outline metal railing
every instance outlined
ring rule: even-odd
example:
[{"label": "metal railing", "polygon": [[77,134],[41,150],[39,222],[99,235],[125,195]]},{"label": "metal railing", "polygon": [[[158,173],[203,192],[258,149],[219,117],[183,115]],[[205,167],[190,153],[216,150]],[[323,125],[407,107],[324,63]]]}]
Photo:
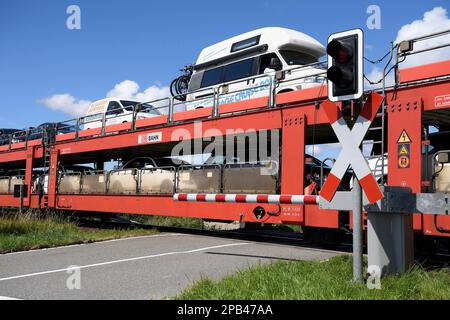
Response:
[{"label": "metal railing", "polygon": [[[212,106],[214,109],[214,106],[218,92],[218,87],[207,87],[209,88],[204,88],[189,92],[188,95],[194,95],[192,94],[203,93],[200,97],[195,98],[188,101],[183,101],[176,99],[178,98],[186,96],[186,94],[182,94],[174,96],[170,98],[171,102],[171,115],[168,120],[169,123],[173,122],[173,115],[176,111],[174,110],[178,105],[184,110],[179,111],[187,111],[187,105],[191,105],[197,102],[205,102],[200,107],[207,107]],[[210,100],[212,100],[212,105],[208,105]]]},{"label": "metal railing", "polygon": [[107,192],[111,194],[135,194],[139,193],[139,175],[137,169],[119,169],[117,170],[112,170],[107,173],[107,180],[106,184]]},{"label": "metal railing", "polygon": [[102,170],[96,171],[91,171],[87,174],[81,174],[81,183],[80,194],[100,194],[107,193],[108,173],[109,172]]},{"label": "metal railing", "polygon": [[23,148],[27,148],[30,141],[42,140],[41,144],[43,145],[45,141],[44,140],[48,135],[45,129],[41,128],[30,128],[30,129],[19,131],[9,134],[0,135],[0,146],[8,146],[8,151],[13,149],[13,145],[21,143],[25,143],[24,144]]},{"label": "metal railing", "polygon": [[[277,72],[280,75],[275,75],[278,84],[293,82],[304,79],[313,78],[326,78],[327,70],[327,63],[328,62],[324,61],[317,62],[301,66],[295,66],[287,68]],[[310,69],[318,70],[313,73],[303,75],[301,72],[307,71]],[[297,73],[300,75],[297,77],[287,78],[286,75],[292,75],[292,73]],[[303,84],[314,83],[314,81],[307,82],[303,81],[297,84]],[[317,80],[316,83],[320,83]]]},{"label": "metal railing", "polygon": [[[254,76],[242,79],[236,80],[222,84],[217,88],[217,93],[215,96],[213,108],[213,112],[212,117],[219,117],[219,106],[223,104],[242,101],[248,99],[238,99],[234,98],[234,101],[230,101],[228,102],[226,98],[222,98],[222,102],[227,102],[222,104],[220,98],[222,96],[234,95],[235,98],[238,93],[242,93],[244,95],[248,94],[249,95],[257,89],[260,89],[260,91],[264,91],[264,89],[268,89],[268,101],[266,106],[261,106],[269,108],[273,107],[274,98],[274,91],[273,91],[275,79],[273,75],[265,74]],[[252,80],[253,82],[258,79],[268,79],[268,83],[264,83],[248,88],[240,89],[229,91],[229,87],[235,84],[243,82],[247,82],[248,85]],[[257,107],[258,109],[262,107]]]},{"label": "metal railing", "polygon": [[24,183],[24,177],[22,176],[1,176],[0,179],[0,194],[13,194],[14,192],[14,186],[17,185],[23,185]]},{"label": "metal railing", "polygon": [[[225,103],[230,103],[225,97],[233,94],[236,95],[240,93],[244,96],[249,92],[256,90],[262,90],[267,89],[267,93],[268,101],[266,105],[260,106],[241,111],[251,111],[251,110],[268,108],[276,106],[275,97],[277,93],[276,89],[280,83],[305,79],[318,76],[322,74],[316,73],[309,75],[303,75],[287,79],[284,76],[277,80],[277,72],[274,74],[262,74],[236,80],[218,85],[200,89],[195,91],[189,92],[188,95],[199,95],[201,96],[189,101],[180,101],[177,99],[184,95],[173,96],[141,103],[136,106],[128,106],[108,111],[104,113],[93,114],[56,123],[50,134],[52,143],[54,143],[58,135],[69,134],[73,134],[73,138],[64,139],[64,141],[71,140],[76,140],[80,138],[80,132],[89,129],[100,129],[98,133],[88,133],[82,137],[102,136],[117,133],[123,131],[133,131],[137,130],[136,123],[140,120],[148,117],[143,116],[146,112],[139,110],[139,106],[146,105],[151,105],[153,110],[157,111],[162,115],[167,115],[167,120],[166,124],[172,124],[174,121],[174,113],[182,111],[186,111],[186,106],[195,102],[210,101],[212,109],[210,117],[218,117],[221,115],[219,111],[219,106]],[[12,145],[19,142],[25,142],[25,147],[29,146],[27,142],[37,137],[46,137],[43,129],[41,134],[36,132],[36,128],[18,132],[11,135],[0,135],[0,145],[9,145],[8,150],[12,150]],[[291,74],[303,70],[303,71],[323,65],[325,62],[318,62],[312,64],[288,68],[279,72]],[[268,82],[251,87],[244,85],[244,88],[236,89],[229,91],[228,88],[232,85],[239,83],[248,83],[262,78],[267,78]],[[107,132],[107,126],[117,124],[130,122],[131,128],[117,131]],[[252,98],[244,98],[232,102],[244,101]],[[120,118],[125,119],[120,122]],[[164,105],[156,106],[161,103]],[[109,123],[113,120],[115,123]]]},{"label": "metal railing", "polygon": [[80,194],[82,190],[82,173],[80,172],[66,173],[61,172],[58,176],[57,185],[57,192],[63,194]]},{"label": "metal railing", "polygon": [[177,181],[176,190],[179,192],[193,192],[197,190],[200,192],[205,192],[209,193],[220,192],[221,188],[222,180],[222,166],[215,164],[208,164],[204,165],[183,165],[177,168]]},{"label": "metal railing", "polygon": [[222,192],[227,193],[258,193],[275,194],[280,191],[280,167],[278,162],[273,160],[266,161],[241,163],[236,163],[224,164],[222,167]]},{"label": "metal railing", "polygon": [[[61,122],[56,131],[56,134],[75,133],[75,139],[79,138],[80,131],[91,129],[100,129],[99,135],[103,136],[108,133],[106,129],[108,125],[115,125],[129,123],[130,125],[130,131],[136,130],[136,122],[145,119],[165,115],[170,113],[171,105],[171,98],[163,98],[137,104],[137,105],[118,108],[101,113],[92,114],[85,116]],[[162,101],[167,103],[159,106],[155,104],[160,104]],[[114,119],[114,123],[110,122]],[[141,108],[145,105],[144,109]]]},{"label": "metal railing", "polygon": [[[438,175],[442,173],[444,170],[446,166],[446,164],[450,164],[449,157],[450,159],[450,150],[441,150],[433,154],[431,162],[432,176],[432,183],[433,191],[436,192],[436,190],[441,191],[449,192],[448,188],[444,188],[447,190],[438,190],[437,179]],[[442,154],[447,154],[447,162],[445,163],[438,161],[438,156]],[[436,169],[440,166],[438,170]]]},{"label": "metal railing", "polygon": [[395,72],[395,86],[399,86],[399,65],[406,60],[408,56],[415,55],[431,51],[436,50],[442,49],[450,46],[450,42],[434,45],[417,50],[414,50],[414,44],[418,43],[432,39],[438,38],[446,35],[450,35],[450,29],[443,31],[402,41],[394,47],[396,49],[395,56],[395,63],[393,67]]},{"label": "metal railing", "polygon": [[[252,88],[247,87],[230,91],[226,90],[233,84],[254,81],[259,78],[269,78],[268,91],[268,104],[254,109],[275,107],[277,103],[275,99],[279,85],[311,78],[325,78],[325,72],[316,71],[310,74],[303,74],[312,69],[320,69],[326,67],[326,62],[320,61],[311,64],[286,68],[273,74],[261,74],[201,89],[187,93],[189,95],[197,95],[203,92],[207,97],[201,96],[189,101],[179,101],[178,99],[186,94],[164,98],[143,103],[141,105],[149,104],[152,105],[162,102],[166,102],[164,106],[153,106],[153,110],[164,110],[160,115],[167,115],[167,124],[174,123],[174,113],[179,112],[175,110],[178,106],[185,111],[186,105],[207,100],[210,100],[212,109],[211,117],[216,117],[220,116],[219,107],[222,103],[221,97],[228,95],[242,93],[245,97],[245,92],[259,88],[265,88],[267,84],[262,84]],[[122,110],[127,115],[119,115],[107,112],[90,115],[58,123],[58,125],[55,129],[55,135],[69,133],[73,133],[75,140],[80,138],[79,133],[87,128],[89,124],[96,123],[93,128],[100,128],[100,134],[86,134],[87,137],[117,133],[128,129],[110,132],[106,132],[106,128],[113,119],[116,120],[121,117],[130,117],[130,108],[132,108],[132,114],[131,119],[122,122],[131,122],[130,132],[137,130],[136,126],[136,122],[141,120],[139,114],[145,113],[139,110],[134,106],[127,106],[112,111]],[[399,85],[397,77],[399,64],[401,63],[400,59],[412,55],[440,49],[450,46],[450,43],[445,43],[414,51],[413,48],[415,43],[432,39],[450,34],[450,30],[446,30],[441,32],[419,37],[402,42],[396,45],[391,47],[391,57],[395,54],[396,85]],[[9,135],[0,135],[0,146],[4,145],[8,145],[8,151],[12,149],[12,145],[21,142],[25,142],[25,148],[30,140],[45,136],[44,131],[40,134],[35,131],[37,129],[29,129]],[[290,77],[286,77],[286,75],[296,74],[297,72],[298,76]],[[383,94],[387,88],[383,82]],[[310,82],[303,82],[301,83],[307,84]],[[47,143],[43,139],[43,144]],[[145,125],[138,129],[146,127]],[[73,140],[69,138],[64,140]],[[386,64],[385,71],[388,66]],[[255,110],[250,109],[244,111]]]},{"label": "metal railing", "polygon": [[10,194],[10,183],[11,177],[7,176],[1,176],[0,179],[0,194]]},{"label": "metal railing", "polygon": [[170,194],[175,193],[176,183],[176,178],[177,172],[176,168],[171,166],[165,167],[145,168],[139,170],[139,179],[138,183],[139,185],[138,190],[139,194]]},{"label": "metal railing", "polygon": [[[177,192],[230,192],[244,185],[244,190],[250,189],[255,191],[259,189],[265,192],[276,193],[279,188],[279,166],[278,162],[272,160],[250,163],[239,163],[220,165],[221,164],[186,165],[176,168],[171,166],[136,169],[123,169],[107,171],[96,171],[68,173],[60,172],[58,177],[57,190],[58,194],[126,194],[130,195],[167,194],[173,194]],[[234,178],[230,176],[231,180],[227,180],[227,171],[239,170],[239,176],[245,175],[249,178],[247,182]]]}]

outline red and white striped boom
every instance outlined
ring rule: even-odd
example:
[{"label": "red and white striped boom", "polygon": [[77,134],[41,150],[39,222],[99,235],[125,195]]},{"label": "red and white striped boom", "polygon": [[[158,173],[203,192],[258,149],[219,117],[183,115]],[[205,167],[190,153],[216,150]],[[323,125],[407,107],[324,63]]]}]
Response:
[{"label": "red and white striped boom", "polygon": [[233,203],[246,203],[279,204],[288,204],[311,205],[315,205],[319,204],[319,196],[311,195],[274,195],[240,194],[176,194],[172,197],[175,201],[190,202],[210,202]]}]

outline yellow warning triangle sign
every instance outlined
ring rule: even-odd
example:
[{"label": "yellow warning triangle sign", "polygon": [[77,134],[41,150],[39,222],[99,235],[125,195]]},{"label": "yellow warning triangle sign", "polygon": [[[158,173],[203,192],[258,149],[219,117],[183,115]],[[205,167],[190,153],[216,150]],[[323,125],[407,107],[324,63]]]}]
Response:
[{"label": "yellow warning triangle sign", "polygon": [[411,143],[411,140],[407,132],[405,131],[407,130],[403,130],[397,143]]},{"label": "yellow warning triangle sign", "polygon": [[400,150],[400,155],[408,155],[409,153],[409,152],[405,146],[406,145],[403,145]]}]

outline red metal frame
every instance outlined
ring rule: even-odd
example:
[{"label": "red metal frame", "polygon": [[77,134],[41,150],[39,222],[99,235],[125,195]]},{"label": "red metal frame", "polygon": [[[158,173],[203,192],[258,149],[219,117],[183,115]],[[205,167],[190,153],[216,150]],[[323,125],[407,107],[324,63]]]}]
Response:
[{"label": "red metal frame", "polygon": [[[165,116],[136,121],[136,131],[127,123],[105,127],[107,135],[101,136],[102,132],[100,128],[79,131],[77,141],[73,133],[57,136],[57,143],[52,147],[50,155],[51,164],[49,184],[48,207],[63,210],[70,210],[159,215],[254,222],[298,224],[311,227],[339,228],[339,213],[335,211],[324,211],[315,206],[261,204],[266,211],[279,214],[267,215],[259,222],[252,213],[256,204],[232,203],[183,203],[173,201],[172,195],[161,196],[155,195],[57,195],[56,190],[58,161],[62,157],[76,156],[81,159],[84,155],[94,156],[98,153],[143,146],[140,136],[155,133],[161,133],[161,140],[153,143],[161,144],[179,141],[179,130],[189,134],[191,139],[206,138],[216,135],[217,129],[225,133],[227,129],[254,130],[280,129],[281,134],[281,194],[303,194],[306,133],[308,127],[328,124],[329,120],[320,103],[326,100],[327,88],[324,86],[276,95],[277,108],[265,108],[268,98],[262,98],[219,106],[220,117],[211,118],[211,108],[175,113],[173,123],[168,124]],[[441,104],[442,97],[450,94],[450,79],[443,79],[399,88],[387,92],[387,102],[389,168],[388,185],[409,186],[416,192],[421,192],[421,137],[423,112],[450,109],[450,105]],[[42,146],[30,144],[26,145],[14,145],[10,151],[0,147],[0,164],[21,161],[26,169],[25,180],[28,186],[28,195],[23,205],[37,208],[39,196],[31,194],[32,169],[35,162],[42,161],[44,151]],[[427,67],[423,66],[401,71],[402,80],[414,81],[450,74],[450,60]],[[397,141],[403,129],[407,131],[411,138],[410,168],[398,169]],[[427,235],[450,236],[436,228],[434,216],[416,215],[414,223],[415,230]],[[0,195],[0,206],[18,206],[20,201],[11,195]],[[450,229],[450,216],[437,218],[439,227]],[[196,124],[202,119],[201,128]]]}]

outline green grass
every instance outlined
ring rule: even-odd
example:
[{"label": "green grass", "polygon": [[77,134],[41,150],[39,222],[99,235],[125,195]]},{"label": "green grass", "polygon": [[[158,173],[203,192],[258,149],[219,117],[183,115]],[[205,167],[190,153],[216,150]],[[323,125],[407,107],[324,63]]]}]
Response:
[{"label": "green grass", "polygon": [[205,278],[199,281],[179,295],[176,299],[187,299],[198,300],[221,299],[246,300],[263,299],[289,300],[330,299],[334,300],[351,299],[450,299],[450,271],[446,269],[428,272],[419,266],[415,266],[408,272],[401,276],[391,276],[381,279],[381,290],[370,290],[363,284],[356,284],[351,282],[352,276],[352,260],[350,256],[339,256],[323,262],[278,262],[267,265],[259,265],[239,272],[223,279],[217,283]]},{"label": "green grass", "polygon": [[99,229],[79,228],[75,223],[59,218],[52,217],[44,219],[38,219],[31,215],[19,216],[16,215],[12,216],[0,216],[0,253],[5,253],[43,248],[108,240],[156,233],[156,230],[132,229]]}]

